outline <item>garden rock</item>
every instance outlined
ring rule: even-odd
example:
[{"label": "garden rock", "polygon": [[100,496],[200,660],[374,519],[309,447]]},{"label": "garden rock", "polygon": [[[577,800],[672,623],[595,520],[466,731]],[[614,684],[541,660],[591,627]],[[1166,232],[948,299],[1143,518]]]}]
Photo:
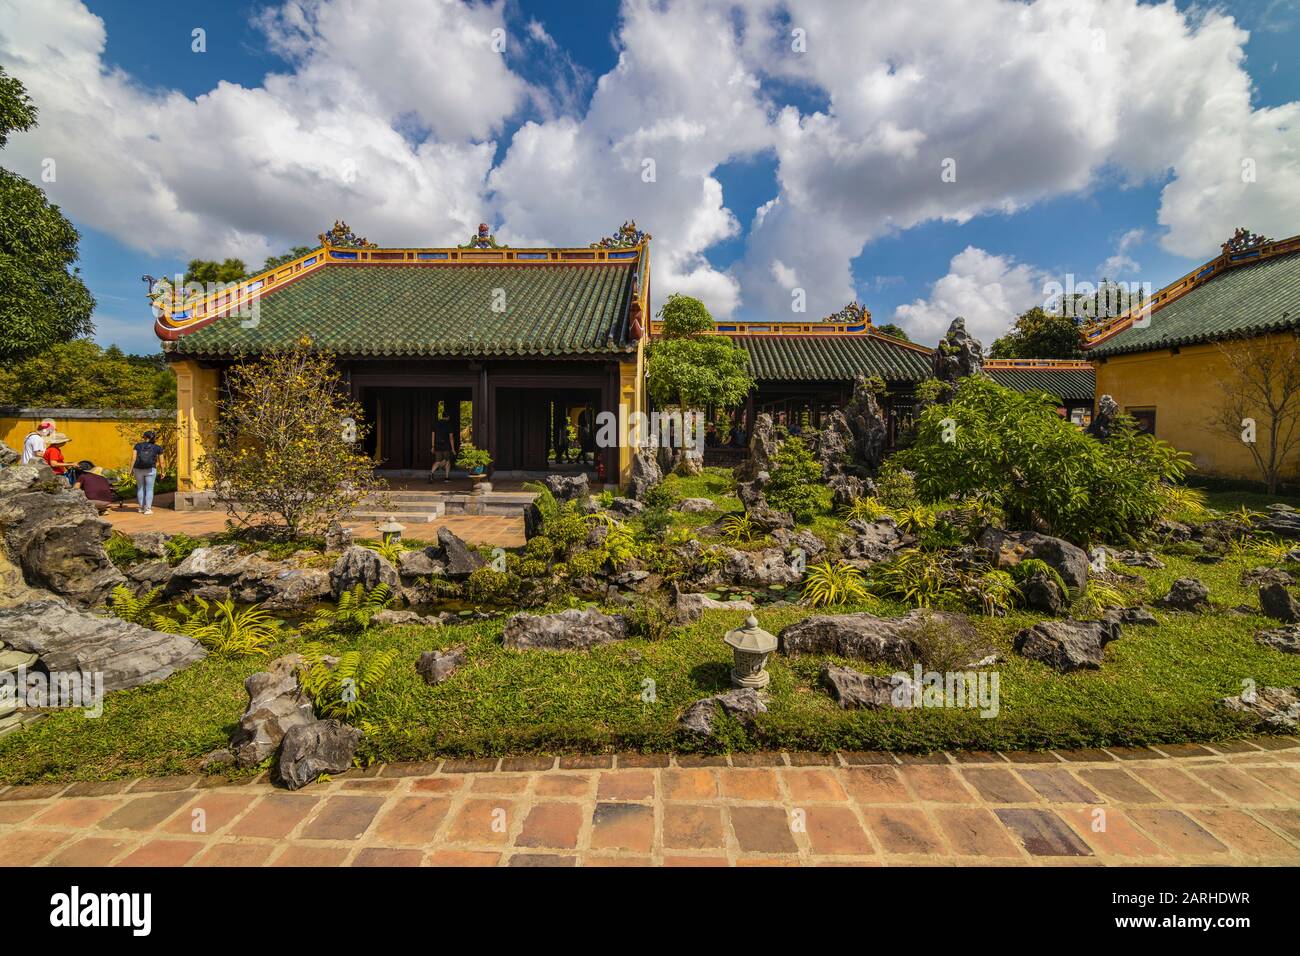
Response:
[{"label": "garden rock", "polygon": [[414,610],[386,608],[375,614],[371,619],[372,623],[378,625],[406,625],[441,626],[442,618],[437,615],[424,615]]},{"label": "garden rock", "polygon": [[937,625],[958,633],[963,640],[976,641],[976,632],[967,618],[959,614],[921,609],[914,609],[903,616],[895,618],[881,618],[867,612],[839,615],[815,615],[786,626],[777,634],[781,653],[790,656],[805,654],[832,655],[877,663],[908,666],[919,656],[921,638],[925,629]]},{"label": "garden rock", "polygon": [[865,674],[849,668],[828,663],[823,665],[820,675],[821,680],[842,709],[876,709],[884,707],[895,707],[901,709],[910,709],[914,695],[914,682],[900,675],[889,677]]},{"label": "garden rock", "polygon": [[1257,526],[1258,530],[1294,540],[1300,540],[1300,512],[1283,505],[1270,505],[1265,518],[1259,522]]},{"label": "garden rock", "polygon": [[1293,623],[1279,628],[1268,630],[1262,630],[1256,633],[1255,638],[1258,643],[1286,653],[1300,654],[1300,624]]},{"label": "garden rock", "polygon": [[328,719],[290,728],[284,736],[278,761],[278,776],[289,790],[297,790],[315,780],[322,774],[342,773],[350,768],[363,736],[362,730],[333,719]]},{"label": "garden rock", "polygon": [[961,378],[982,373],[983,355],[981,343],[969,334],[965,327],[964,318],[959,316],[953,319],[947,332],[932,354],[932,376],[953,388]]},{"label": "garden rock", "polygon": [[205,657],[206,650],[192,638],[157,631],[115,618],[98,616],[77,608],[64,599],[46,593],[39,599],[0,611],[0,632],[8,644],[18,650],[37,654],[48,672],[102,674],[104,693],[159,681]]},{"label": "garden rock", "polygon": [[398,568],[399,576],[404,580],[432,576],[442,576],[446,570],[445,566],[439,558],[438,550],[431,547],[401,551],[398,561]]},{"label": "garden rock", "polygon": [[1290,594],[1285,585],[1278,583],[1272,583],[1259,588],[1259,599],[1262,612],[1267,616],[1286,623],[1293,623],[1300,622],[1300,602]]},{"label": "garden rock", "polygon": [[438,685],[450,678],[455,671],[466,663],[467,659],[466,649],[462,644],[447,649],[430,651],[422,653],[416,665],[416,670],[428,685]]},{"label": "garden rock", "polygon": [[632,457],[628,490],[628,496],[641,501],[648,490],[663,480],[663,475],[655,456],[654,451],[650,449],[640,449]]},{"label": "garden rock", "polygon": [[738,482],[736,486],[736,493],[746,511],[766,505],[763,489],[771,478],[767,471],[760,471],[753,480],[745,482]]},{"label": "garden rock", "polygon": [[0,471],[0,547],[5,548],[13,564],[21,569],[26,584],[48,590],[81,606],[99,606],[116,586],[125,582],[124,576],[111,562],[104,547],[112,526],[100,517],[94,505],[42,464],[12,465]]},{"label": "garden rock", "polygon": [[574,476],[562,475],[547,476],[544,480],[544,485],[558,502],[587,498],[590,492],[588,477],[585,472]]},{"label": "garden rock", "polygon": [[395,595],[401,594],[401,582],[399,573],[392,563],[372,549],[357,545],[352,545],[343,551],[330,571],[330,589],[334,599],[358,585],[370,590],[382,583],[387,585]]},{"label": "garden rock", "polygon": [[803,573],[792,566],[786,553],[780,548],[771,548],[747,552],[732,548],[723,548],[724,562],[721,569],[721,577],[728,582],[752,586],[765,586],[794,583],[801,579]]},{"label": "garden rock", "polygon": [[[646,506],[641,501],[627,497],[615,497],[611,502],[608,510],[613,513],[625,518],[638,515],[644,511]],[[690,500],[700,500],[698,499],[686,499]]]},{"label": "garden rock", "polygon": [[763,533],[771,533],[781,529],[794,529],[795,521],[792,515],[787,512],[780,511],[763,502],[747,509],[747,513],[755,528]]},{"label": "garden rock", "polygon": [[1166,566],[1156,555],[1149,551],[1125,550],[1115,553],[1114,557],[1117,562],[1126,566],[1135,567],[1142,567],[1156,569],[1161,569]]},{"label": "garden rock", "polygon": [[1209,609],[1208,590],[1205,584],[1195,578],[1181,578],[1174,581],[1168,594],[1156,601],[1155,605],[1162,609],[1194,612],[1203,611]]},{"label": "garden rock", "polygon": [[0,608],[9,607],[28,602],[48,593],[29,587],[23,577],[21,569],[10,560],[4,549],[0,546]]},{"label": "garden rock", "polygon": [[1187,541],[1192,537],[1192,530],[1188,525],[1168,519],[1161,519],[1154,525],[1154,531],[1157,536],[1168,541],[1176,542]]},{"label": "garden rock", "polygon": [[853,476],[844,474],[837,474],[830,477],[828,485],[832,493],[832,504],[835,509],[848,509],[854,502],[865,494],[865,486],[862,480]]},{"label": "garden rock", "polygon": [[165,545],[170,536],[160,531],[145,531],[134,533],[130,537],[133,547],[138,551],[152,557],[166,557]]},{"label": "garden rock", "polygon": [[1103,613],[1103,619],[1116,625],[1149,626],[1158,626],[1159,622],[1153,613],[1145,607],[1107,608]]},{"label": "garden rock", "polygon": [[814,561],[827,551],[825,543],[817,535],[806,529],[794,531],[786,529],[780,529],[772,533],[773,537],[786,551],[801,550],[807,561]]},{"label": "garden rock", "polygon": [[1264,687],[1253,694],[1222,698],[1220,703],[1232,710],[1256,716],[1262,729],[1284,732],[1295,731],[1300,725],[1300,686],[1290,687]]},{"label": "garden rock", "polygon": [[324,539],[324,544],[326,552],[340,552],[353,545],[353,535],[352,530],[343,526],[338,520],[334,519],[330,523],[325,532]]},{"label": "garden rock", "polygon": [[716,506],[712,500],[707,498],[693,497],[689,497],[681,500],[677,505],[677,510],[686,513],[702,513],[715,510]]},{"label": "garden rock", "polygon": [[2,441],[0,441],[0,467],[7,467],[15,464],[21,460],[21,454]]},{"label": "garden rock", "polygon": [[1290,585],[1295,583],[1295,578],[1289,573],[1279,568],[1260,566],[1244,571],[1241,576],[1240,582],[1243,587],[1258,587],[1270,584]]},{"label": "garden rock", "polygon": [[1059,573],[1067,587],[1072,591],[1080,591],[1086,584],[1090,565],[1087,554],[1080,548],[1062,539],[1032,532],[1022,533],[1010,532],[996,528],[986,528],[979,536],[978,543],[997,567],[1013,566],[1028,558],[1040,559]]},{"label": "garden rock", "polygon": [[905,545],[905,537],[899,530],[893,518],[886,517],[870,522],[852,518],[847,525],[857,536],[842,535],[839,539],[840,548],[846,558],[875,563],[891,559],[897,550]]},{"label": "garden rock", "polygon": [[1083,669],[1099,669],[1102,663],[1104,645],[1122,636],[1120,624],[1109,620],[1093,621],[1061,620],[1040,622],[1019,632],[1014,638],[1013,647],[1022,656],[1045,663],[1062,673]]},{"label": "garden rock", "polygon": [[446,566],[446,573],[449,578],[456,579],[466,578],[474,571],[486,565],[486,560],[475,550],[470,547],[447,527],[439,527],[438,532],[438,540]]},{"label": "garden rock", "polygon": [[330,573],[324,568],[291,568],[282,569],[262,582],[269,593],[264,599],[264,608],[273,611],[302,611],[332,595],[332,585]]},{"label": "garden rock", "polygon": [[763,413],[756,417],[753,433],[750,438],[748,457],[732,470],[737,482],[753,482],[761,472],[771,473],[774,459],[780,444],[771,414]]},{"label": "garden rock", "polygon": [[704,593],[677,593],[674,603],[674,613],[676,622],[680,625],[687,625],[699,619],[706,610],[738,610],[751,611],[755,609],[752,602],[743,600],[727,601],[715,599]]},{"label": "garden rock", "polygon": [[533,501],[523,507],[524,532],[526,541],[542,533],[544,522],[544,517],[539,506]]},{"label": "garden rock", "polygon": [[313,705],[301,688],[297,671],[304,658],[295,653],[282,656],[269,663],[267,670],[250,675],[244,682],[249,702],[230,741],[230,748],[241,767],[255,766],[274,754],[289,730],[316,722]]},{"label": "garden rock", "polygon": [[536,615],[528,613],[516,614],[507,621],[502,637],[504,647],[519,650],[585,650],[611,642],[625,640],[629,635],[627,619],[621,615],[607,615],[595,609],[571,609],[554,614]]},{"label": "garden rock", "polygon": [[679,725],[687,731],[707,737],[713,736],[719,708],[746,726],[751,725],[758,714],[765,713],[767,709],[760,693],[752,688],[740,688],[704,698],[690,705],[679,720]]},{"label": "garden rock", "polygon": [[823,477],[829,480],[837,476],[851,477],[843,474],[849,463],[850,450],[854,441],[854,435],[848,419],[843,411],[837,409],[823,415],[817,443],[816,456],[822,468]]},{"label": "garden rock", "polygon": [[1040,571],[1031,575],[1018,586],[1026,609],[1054,616],[1064,613],[1067,607],[1067,597],[1053,578],[1044,572]]},{"label": "garden rock", "polygon": [[849,449],[849,469],[860,476],[875,475],[883,459],[888,442],[888,420],[875,395],[867,386],[865,375],[857,375],[855,380],[852,394],[843,411],[853,435],[853,440]]}]

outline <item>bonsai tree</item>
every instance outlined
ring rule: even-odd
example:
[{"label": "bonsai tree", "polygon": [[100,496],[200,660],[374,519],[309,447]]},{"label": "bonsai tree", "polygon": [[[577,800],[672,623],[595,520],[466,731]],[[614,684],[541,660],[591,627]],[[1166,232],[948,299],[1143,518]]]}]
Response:
[{"label": "bonsai tree", "polygon": [[477,448],[472,442],[464,442],[456,459],[456,465],[471,474],[483,474],[491,464],[492,459],[489,453],[484,449]]},{"label": "bonsai tree", "polygon": [[1131,416],[1117,418],[1105,443],[1085,433],[1056,414],[1057,398],[1043,393],[1021,394],[980,375],[962,378],[951,402],[928,407],[921,415],[914,445],[894,456],[893,462],[914,472],[917,492],[923,500],[936,501],[955,496],[981,495],[1005,510],[1010,527],[1026,530],[1044,530],[1077,543],[1128,541],[1158,520],[1164,503],[1160,483],[1179,480],[1189,466],[1184,453],[1139,431]]},{"label": "bonsai tree", "polygon": [[722,408],[734,407],[742,402],[754,386],[754,380],[749,370],[747,353],[727,337],[713,334],[714,322],[706,307],[698,299],[679,294],[669,296],[659,312],[662,328],[661,336],[649,345],[647,364],[647,385],[650,396],[658,407],[684,413],[711,405]]},{"label": "bonsai tree", "polygon": [[359,444],[365,432],[361,407],[348,396],[331,354],[314,351],[305,339],[294,348],[266,353],[258,360],[233,367],[228,376],[228,391],[218,404],[218,419],[214,445],[198,464],[214,479],[218,500],[224,503],[232,519],[241,525],[267,527],[291,538],[322,531],[330,522],[350,514],[381,483],[373,474],[373,463]]}]

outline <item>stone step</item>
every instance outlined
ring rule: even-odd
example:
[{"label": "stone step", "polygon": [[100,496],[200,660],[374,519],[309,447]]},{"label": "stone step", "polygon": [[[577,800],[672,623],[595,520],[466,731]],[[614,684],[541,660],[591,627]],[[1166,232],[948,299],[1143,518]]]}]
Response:
[{"label": "stone step", "polygon": [[15,696],[8,696],[10,691],[6,690],[4,696],[0,696],[0,719],[4,719],[15,713],[18,709],[18,698]]},{"label": "stone step", "polygon": [[8,734],[21,729],[23,723],[21,715],[15,712],[0,718],[0,739]]},{"label": "stone step", "polygon": [[24,652],[12,649],[0,650],[0,674],[16,672],[21,668],[30,668],[38,661],[38,655],[34,653]]}]

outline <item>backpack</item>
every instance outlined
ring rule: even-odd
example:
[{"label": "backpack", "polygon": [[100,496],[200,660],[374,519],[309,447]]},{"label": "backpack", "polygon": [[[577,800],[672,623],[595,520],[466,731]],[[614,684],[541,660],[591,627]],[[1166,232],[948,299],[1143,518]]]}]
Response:
[{"label": "backpack", "polygon": [[136,458],[133,467],[139,470],[148,470],[155,468],[160,448],[154,443],[141,443],[136,446]]}]

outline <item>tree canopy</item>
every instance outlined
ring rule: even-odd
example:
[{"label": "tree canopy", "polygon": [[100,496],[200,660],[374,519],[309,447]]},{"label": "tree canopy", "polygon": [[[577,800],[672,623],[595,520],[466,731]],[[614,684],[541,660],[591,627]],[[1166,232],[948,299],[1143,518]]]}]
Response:
[{"label": "tree canopy", "polygon": [[1036,306],[1021,314],[1007,334],[993,342],[988,354],[992,358],[1023,358],[1068,359],[1081,358],[1083,354],[1080,345],[1080,330],[1074,319]]},{"label": "tree canopy", "polygon": [[[0,362],[10,362],[34,355],[51,346],[90,333],[95,302],[77,270],[79,233],[56,205],[50,204],[41,188],[6,169],[0,168]],[[10,132],[28,130],[35,126],[37,113],[20,81],[0,71],[0,147],[6,145]]]},{"label": "tree canopy", "polygon": [[0,367],[0,405],[27,407],[47,407],[125,409],[175,408],[175,376],[167,367],[162,355],[146,356],[125,355],[116,345],[105,349],[86,338],[50,346],[38,355]]},{"label": "tree canopy", "polygon": [[746,352],[724,336],[710,334],[715,326],[711,316],[699,299],[673,293],[658,313],[663,325],[662,336],[650,344],[647,365],[649,394],[658,405],[698,410],[709,404],[725,408],[741,404],[754,385]]},{"label": "tree canopy", "polygon": [[877,332],[891,337],[910,342],[911,340],[905,331],[895,323],[886,323],[875,327]]}]

